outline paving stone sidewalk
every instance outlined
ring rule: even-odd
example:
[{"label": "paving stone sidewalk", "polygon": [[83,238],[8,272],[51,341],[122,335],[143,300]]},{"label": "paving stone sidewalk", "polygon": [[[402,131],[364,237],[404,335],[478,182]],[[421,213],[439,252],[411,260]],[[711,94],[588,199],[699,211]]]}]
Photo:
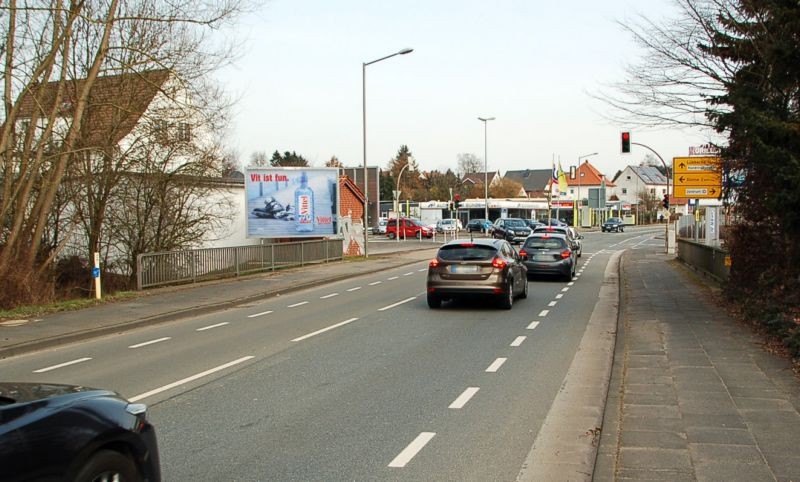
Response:
[{"label": "paving stone sidewalk", "polygon": [[643,247],[625,252],[622,263],[622,294],[614,365],[593,481],[637,480],[684,481],[800,481],[800,384],[793,373],[789,362],[764,350],[760,339],[746,326],[732,319],[713,301],[707,282],[655,247]]}]

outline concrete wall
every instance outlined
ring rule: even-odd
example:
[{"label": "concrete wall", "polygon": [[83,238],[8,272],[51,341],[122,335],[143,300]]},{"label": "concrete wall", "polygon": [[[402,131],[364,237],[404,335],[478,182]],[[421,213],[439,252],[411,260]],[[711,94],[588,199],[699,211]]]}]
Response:
[{"label": "concrete wall", "polygon": [[677,257],[690,266],[711,276],[719,281],[724,281],[728,279],[730,272],[730,268],[725,263],[727,252],[720,248],[699,243],[690,240],[678,238],[677,243]]}]

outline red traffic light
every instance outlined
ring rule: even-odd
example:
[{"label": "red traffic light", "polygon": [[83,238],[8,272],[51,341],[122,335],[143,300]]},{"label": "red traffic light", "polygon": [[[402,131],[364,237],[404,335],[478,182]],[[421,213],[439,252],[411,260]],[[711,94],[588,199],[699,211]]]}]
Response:
[{"label": "red traffic light", "polygon": [[630,132],[625,131],[621,133],[621,152],[624,153],[630,153]]}]

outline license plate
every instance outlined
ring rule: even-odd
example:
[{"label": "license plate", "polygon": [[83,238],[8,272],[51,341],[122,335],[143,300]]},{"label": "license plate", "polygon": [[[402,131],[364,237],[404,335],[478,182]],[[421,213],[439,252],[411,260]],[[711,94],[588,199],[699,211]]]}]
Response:
[{"label": "license plate", "polygon": [[550,255],[538,254],[534,256],[534,260],[537,261],[552,261],[554,256]]},{"label": "license plate", "polygon": [[474,265],[451,265],[450,268],[451,272],[457,274],[473,274],[478,272],[478,266]]}]

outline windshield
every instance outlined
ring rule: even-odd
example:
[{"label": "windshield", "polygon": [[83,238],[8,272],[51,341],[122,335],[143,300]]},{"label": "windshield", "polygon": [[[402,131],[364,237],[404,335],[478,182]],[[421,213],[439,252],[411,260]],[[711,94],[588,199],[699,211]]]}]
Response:
[{"label": "windshield", "polygon": [[510,227],[527,227],[526,223],[523,221],[519,219],[509,219],[506,221],[506,225]]},{"label": "windshield", "polygon": [[525,242],[524,249],[561,249],[566,247],[566,243],[564,239],[560,238],[553,238],[538,237],[534,238],[530,238]]}]

